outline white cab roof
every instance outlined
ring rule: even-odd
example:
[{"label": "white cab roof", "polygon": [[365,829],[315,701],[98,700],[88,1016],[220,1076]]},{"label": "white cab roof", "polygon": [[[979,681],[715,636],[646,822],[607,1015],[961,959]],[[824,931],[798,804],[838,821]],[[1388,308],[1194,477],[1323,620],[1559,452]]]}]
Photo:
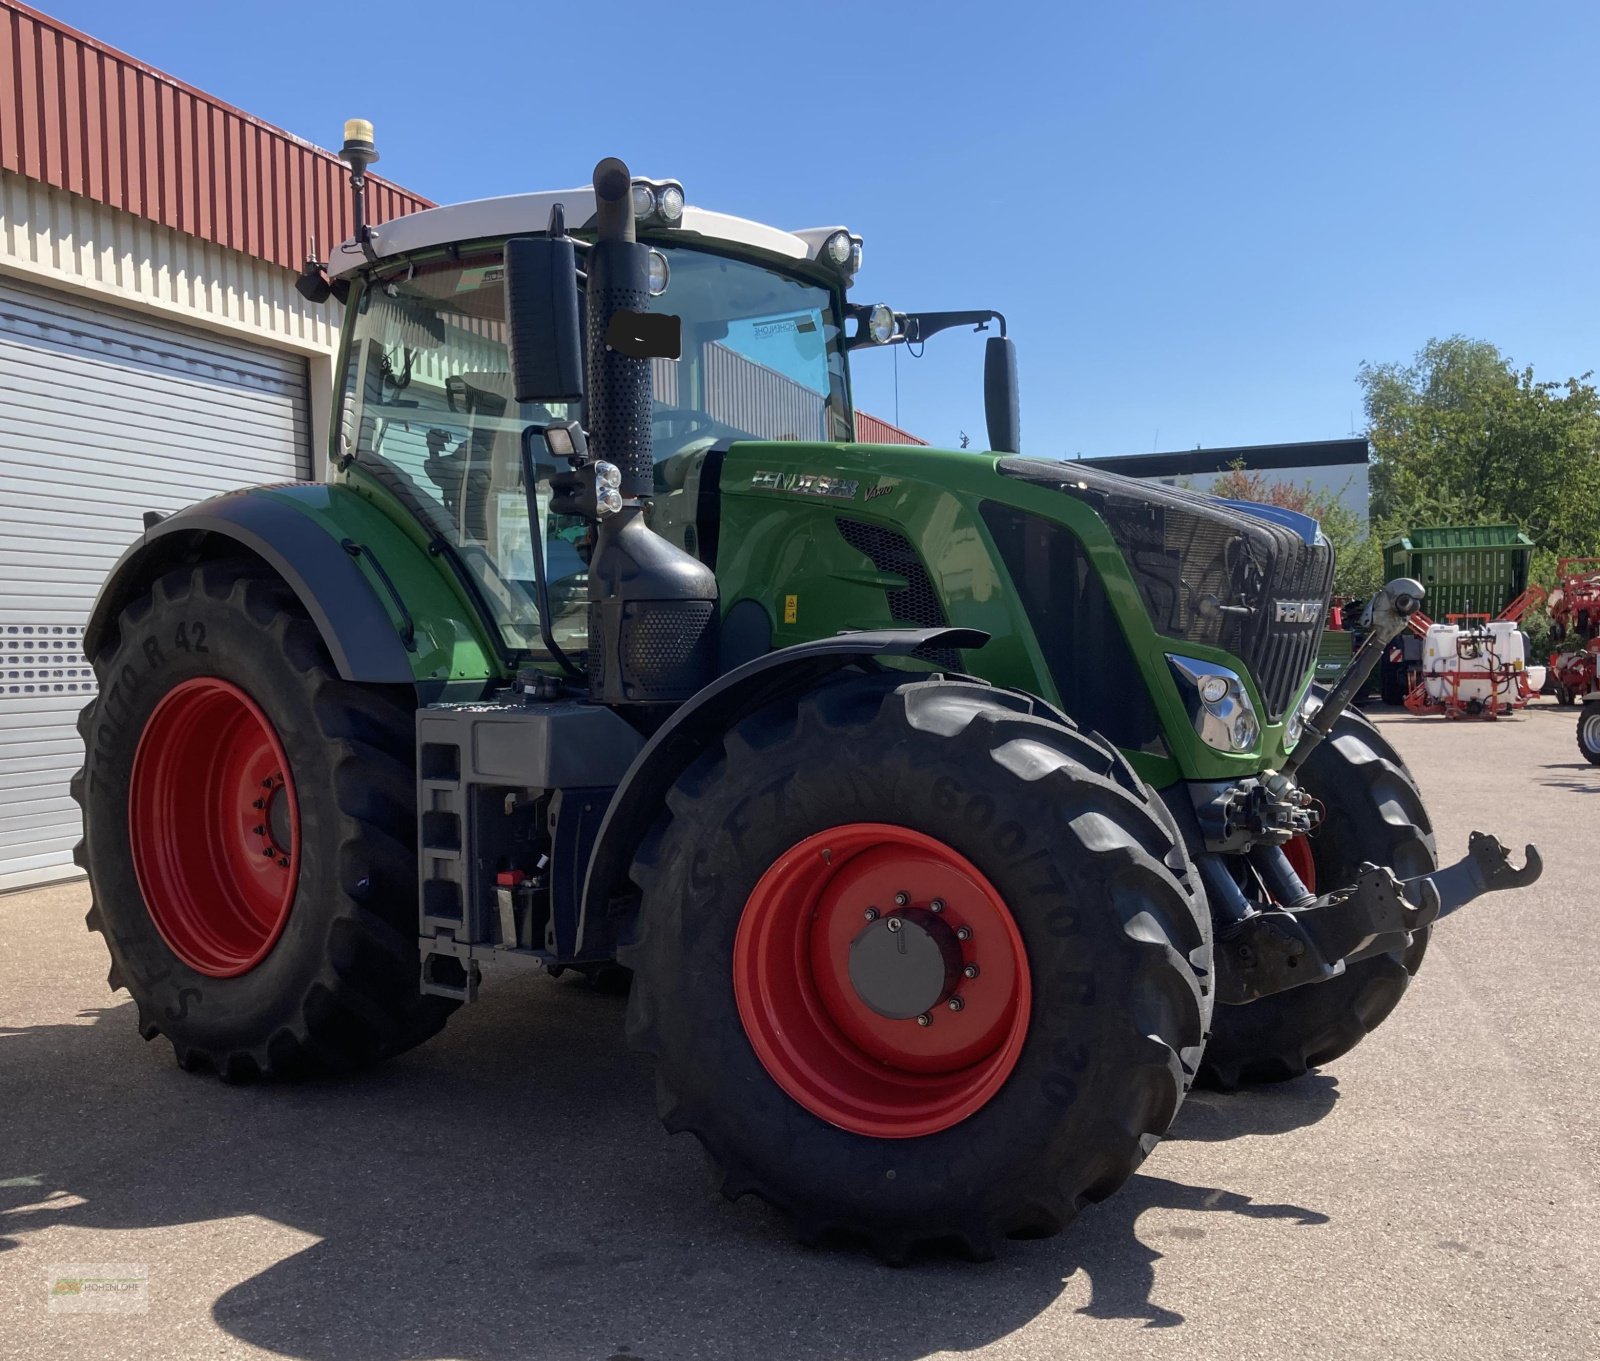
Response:
[{"label": "white cab roof", "polygon": [[[482,199],[434,208],[403,216],[378,227],[372,245],[379,258],[402,255],[445,244],[545,232],[553,206],[562,204],[569,232],[585,232],[596,212],[593,186],[561,191],[549,191]],[[740,252],[799,261],[814,260],[821,236],[834,229],[808,229],[803,236],[741,218],[686,206],[680,224],[667,228],[652,225],[644,229],[650,239],[696,238],[733,246]],[[327,270],[334,278],[355,272],[365,262],[361,247],[352,238],[339,246]]]}]

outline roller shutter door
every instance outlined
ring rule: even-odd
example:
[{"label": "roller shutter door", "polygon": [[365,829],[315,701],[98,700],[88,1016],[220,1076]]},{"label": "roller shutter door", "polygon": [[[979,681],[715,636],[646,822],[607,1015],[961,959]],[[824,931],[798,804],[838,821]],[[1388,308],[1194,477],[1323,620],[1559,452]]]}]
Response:
[{"label": "roller shutter door", "polygon": [[141,532],[144,510],[167,511],[237,486],[307,477],[311,466],[305,358],[0,277],[0,714],[0,890],[67,873],[80,824],[67,784],[82,755],[75,715],[94,691],[93,676],[80,652],[83,627],[99,586],[118,557]]}]

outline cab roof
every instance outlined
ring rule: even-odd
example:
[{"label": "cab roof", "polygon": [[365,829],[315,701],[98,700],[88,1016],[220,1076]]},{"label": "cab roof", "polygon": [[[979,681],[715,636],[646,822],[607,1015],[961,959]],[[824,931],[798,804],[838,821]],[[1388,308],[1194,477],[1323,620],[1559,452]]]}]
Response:
[{"label": "cab roof", "polygon": [[[563,205],[569,231],[581,235],[592,234],[596,200],[592,185],[587,187],[486,198],[433,208],[396,218],[375,228],[371,245],[379,259],[400,256],[448,244],[545,233],[553,206]],[[834,226],[790,232],[746,219],[686,205],[680,221],[672,226],[640,223],[639,237],[665,244],[678,238],[735,247],[735,253],[785,261],[816,262],[826,237],[844,228]],[[366,262],[360,244],[352,237],[340,244],[327,270],[334,279],[356,273]]]}]

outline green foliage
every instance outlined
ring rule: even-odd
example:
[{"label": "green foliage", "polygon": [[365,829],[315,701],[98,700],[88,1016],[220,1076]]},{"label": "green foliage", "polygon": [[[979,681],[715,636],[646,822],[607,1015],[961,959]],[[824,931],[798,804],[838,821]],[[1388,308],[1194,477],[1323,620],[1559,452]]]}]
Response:
[{"label": "green foliage", "polygon": [[1260,502],[1303,513],[1317,519],[1335,552],[1334,595],[1363,600],[1371,596],[1382,583],[1381,545],[1367,532],[1367,523],[1341,500],[1341,492],[1314,489],[1310,484],[1295,484],[1268,478],[1262,470],[1246,470],[1242,460],[1235,463],[1207,489],[1207,494],[1229,499]]},{"label": "green foliage", "polygon": [[1536,381],[1531,368],[1514,369],[1510,360],[1491,344],[1456,336],[1432,340],[1407,364],[1364,364],[1359,371],[1374,458],[1371,479],[1374,539],[1425,525],[1514,522],[1540,546],[1534,577],[1552,585],[1537,569],[1552,571],[1557,555],[1595,552],[1600,546],[1600,397],[1587,374],[1561,382]]}]

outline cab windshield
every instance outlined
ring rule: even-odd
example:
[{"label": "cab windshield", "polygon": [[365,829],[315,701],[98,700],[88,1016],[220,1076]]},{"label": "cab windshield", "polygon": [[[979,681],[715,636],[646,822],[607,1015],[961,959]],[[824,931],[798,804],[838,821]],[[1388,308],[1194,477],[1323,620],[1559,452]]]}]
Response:
[{"label": "cab windshield", "polygon": [[[400,274],[366,283],[354,300],[340,421],[341,451],[389,487],[430,530],[445,539],[486,599],[507,649],[542,651],[521,448],[525,428],[582,416],[564,405],[519,404],[512,401],[504,320],[502,253],[498,248],[453,259],[410,265]],[[841,339],[834,297],[827,290],[753,264],[686,247],[657,245],[670,267],[666,291],[650,301],[651,309],[681,317],[682,359],[654,361],[652,426],[659,518],[672,523],[693,520],[693,507],[669,504],[685,495],[686,468],[713,446],[740,439],[823,441],[850,438]],[[587,524],[549,513],[549,476],[559,469],[542,460],[536,467],[535,487],[556,642],[566,651],[582,650],[586,640]]]}]

